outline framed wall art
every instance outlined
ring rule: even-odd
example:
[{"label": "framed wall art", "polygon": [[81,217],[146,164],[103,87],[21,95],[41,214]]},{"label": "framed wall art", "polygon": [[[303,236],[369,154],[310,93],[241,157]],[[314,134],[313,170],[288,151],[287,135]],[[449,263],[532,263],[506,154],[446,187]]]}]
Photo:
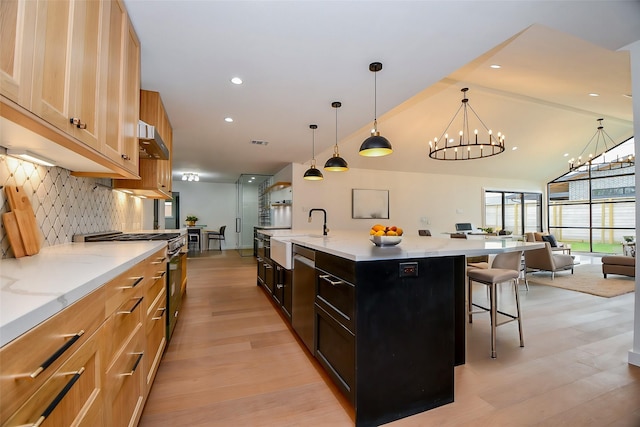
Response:
[{"label": "framed wall art", "polygon": [[352,218],[357,219],[370,219],[374,218],[385,219],[389,219],[389,190],[356,189],[352,189]]}]

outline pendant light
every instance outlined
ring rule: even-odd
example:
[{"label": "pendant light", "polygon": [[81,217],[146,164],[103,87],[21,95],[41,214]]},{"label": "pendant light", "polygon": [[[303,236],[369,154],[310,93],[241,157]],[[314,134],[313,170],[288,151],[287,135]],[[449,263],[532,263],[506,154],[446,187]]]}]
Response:
[{"label": "pendant light", "polygon": [[384,137],[382,137],[377,129],[377,88],[376,73],[382,69],[382,63],[378,62],[374,62],[369,65],[369,70],[374,73],[374,124],[371,132],[371,136],[364,141],[361,146],[359,152],[360,155],[368,157],[375,157],[384,156],[392,153],[392,147],[389,141]]},{"label": "pendant light", "polygon": [[336,142],[334,148],[334,153],[332,157],[325,162],[324,168],[325,170],[338,172],[347,171],[348,169],[348,165],[346,161],[339,155],[338,142],[338,110],[341,106],[341,102],[334,101],[331,105],[335,109],[336,113]]},{"label": "pendant light", "polygon": [[322,180],[323,176],[322,172],[316,168],[315,155],[315,130],[318,126],[314,124],[309,125],[309,126],[313,133],[312,140],[312,155],[311,166],[304,174],[304,179],[313,181],[318,180]]}]

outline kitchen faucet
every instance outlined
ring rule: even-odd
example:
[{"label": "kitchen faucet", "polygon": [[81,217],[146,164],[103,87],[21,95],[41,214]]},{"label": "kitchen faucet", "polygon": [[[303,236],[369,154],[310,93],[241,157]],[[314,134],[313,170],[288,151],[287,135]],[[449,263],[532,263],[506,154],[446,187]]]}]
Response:
[{"label": "kitchen faucet", "polygon": [[327,214],[325,209],[317,208],[313,208],[309,210],[309,215],[308,220],[309,224],[312,220],[312,212],[315,211],[319,211],[323,212],[324,217],[323,230],[323,235],[325,236],[327,235],[329,230],[327,227]]}]

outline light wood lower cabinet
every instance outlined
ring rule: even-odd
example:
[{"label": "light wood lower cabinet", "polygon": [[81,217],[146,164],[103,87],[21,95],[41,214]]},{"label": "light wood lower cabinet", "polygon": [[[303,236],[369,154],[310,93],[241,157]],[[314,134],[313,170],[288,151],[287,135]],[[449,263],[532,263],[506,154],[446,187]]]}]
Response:
[{"label": "light wood lower cabinet", "polygon": [[41,426],[132,426],[137,425],[166,345],[166,249],[162,249],[88,295],[0,349],[0,426],[32,425],[44,416]]},{"label": "light wood lower cabinet", "polygon": [[0,417],[0,423],[4,423],[12,413],[44,384],[52,375],[93,333],[99,329],[104,321],[104,289],[100,288],[84,298],[3,347],[0,351]]},{"label": "light wood lower cabinet", "polygon": [[35,425],[56,427],[63,426],[93,426],[100,425],[103,417],[103,397],[102,370],[100,354],[102,335],[102,330],[98,330],[52,374],[49,378],[3,425],[9,426]]}]

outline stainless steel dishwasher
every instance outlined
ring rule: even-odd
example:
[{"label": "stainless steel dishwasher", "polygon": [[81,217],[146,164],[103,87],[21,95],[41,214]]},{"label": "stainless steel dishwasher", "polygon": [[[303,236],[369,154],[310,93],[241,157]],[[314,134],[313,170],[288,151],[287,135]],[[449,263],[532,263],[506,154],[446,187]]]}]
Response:
[{"label": "stainless steel dishwasher", "polygon": [[312,354],[314,354],[315,314],[314,307],[316,287],[315,260],[315,251],[297,245],[293,245],[293,273],[292,306],[292,326]]}]

